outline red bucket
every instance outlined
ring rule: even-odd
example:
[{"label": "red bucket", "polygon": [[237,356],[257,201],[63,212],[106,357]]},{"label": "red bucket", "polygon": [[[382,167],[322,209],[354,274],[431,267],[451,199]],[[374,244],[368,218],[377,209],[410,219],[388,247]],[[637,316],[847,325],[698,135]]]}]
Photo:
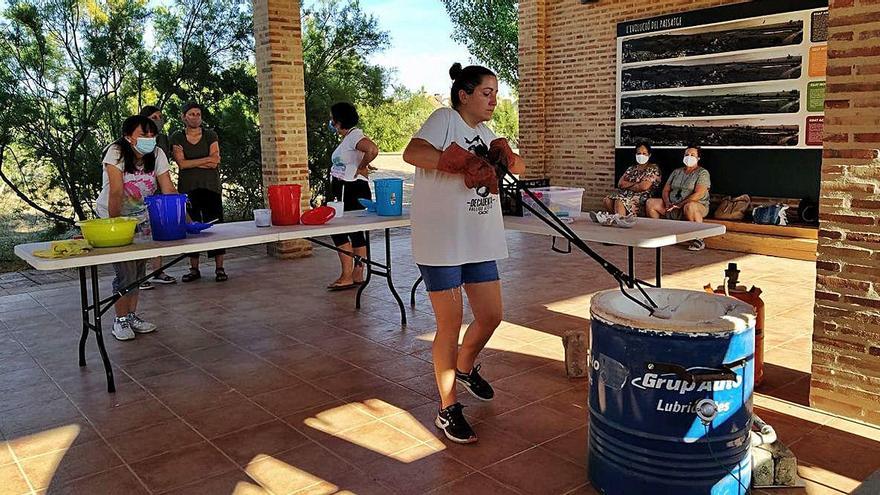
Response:
[{"label": "red bucket", "polygon": [[273,225],[295,225],[299,223],[300,217],[301,186],[297,184],[287,184],[283,185],[270,185],[268,188],[269,205],[271,210],[271,220]]}]

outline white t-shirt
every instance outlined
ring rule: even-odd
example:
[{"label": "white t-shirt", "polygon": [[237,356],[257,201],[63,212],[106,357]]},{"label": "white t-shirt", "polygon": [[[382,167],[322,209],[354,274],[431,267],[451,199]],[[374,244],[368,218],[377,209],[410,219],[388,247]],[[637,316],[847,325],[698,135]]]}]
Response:
[{"label": "white t-shirt", "polygon": [[158,176],[169,172],[169,164],[166,156],[160,148],[155,148],[155,167],[152,173],[145,173],[141,166],[136,173],[125,173],[124,168],[124,160],[117,145],[111,145],[107,150],[102,161],[102,189],[96,201],[96,208],[99,218],[109,218],[108,204],[110,192],[109,178],[105,167],[108,163],[123,172],[123,197],[121,215],[137,217],[143,221],[147,220],[145,198],[155,193],[158,188]]},{"label": "white t-shirt", "polygon": [[332,165],[331,168],[331,176],[345,181],[349,181],[359,180],[368,181],[367,177],[357,174],[357,169],[363,159],[364,153],[356,148],[357,145],[365,136],[362,130],[358,128],[352,128],[335,149],[331,156]]},{"label": "white t-shirt", "polygon": [[[465,186],[463,175],[416,168],[411,212],[413,256],[416,263],[431,266],[451,266],[502,259],[508,256],[504,227],[498,195],[490,194],[482,198],[476,191]],[[483,122],[475,128],[468,126],[456,110],[449,108],[440,108],[431,115],[414,137],[426,141],[439,150],[444,150],[453,142],[471,152],[481,143],[487,147],[497,137]]]}]

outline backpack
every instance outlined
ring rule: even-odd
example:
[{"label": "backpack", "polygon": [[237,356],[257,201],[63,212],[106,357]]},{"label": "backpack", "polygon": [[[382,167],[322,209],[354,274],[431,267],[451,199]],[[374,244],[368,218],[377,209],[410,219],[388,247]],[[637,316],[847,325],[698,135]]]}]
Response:
[{"label": "backpack", "polygon": [[768,205],[756,207],[752,212],[754,223],[766,225],[787,225],[786,211],[790,206],[779,203],[778,204]]}]

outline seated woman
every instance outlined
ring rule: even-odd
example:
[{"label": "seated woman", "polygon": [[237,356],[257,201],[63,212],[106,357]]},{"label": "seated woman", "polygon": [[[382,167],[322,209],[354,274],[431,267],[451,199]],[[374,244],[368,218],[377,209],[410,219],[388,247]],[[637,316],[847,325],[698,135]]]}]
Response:
[{"label": "seated woman", "polygon": [[[106,218],[129,216],[138,218],[140,222],[137,229],[141,230],[147,221],[145,198],[158,192],[169,194],[177,192],[170,178],[168,159],[163,151],[156,144],[158,129],[154,121],[145,116],[138,115],[127,118],[122,125],[122,137],[107,147],[102,162],[103,169],[102,188],[96,202],[96,210],[99,217]],[[130,340],[135,338],[135,333],[148,333],[156,330],[156,325],[141,319],[136,313],[138,301],[138,286],[134,285],[131,290],[114,303],[116,315],[112,330],[113,336],[119,340]],[[146,260],[113,263],[116,276],[112,284],[114,293],[121,291],[145,277],[146,269]]]},{"label": "seated woman", "polygon": [[[662,191],[662,198],[653,198],[648,200],[646,204],[646,210],[649,217],[656,218],[663,216],[668,219],[679,220],[683,218],[688,221],[702,223],[703,218],[709,213],[709,189],[711,185],[709,171],[699,165],[701,154],[700,146],[690,145],[685,150],[683,160],[685,166],[674,170],[670,175]],[[705,244],[702,239],[694,239],[688,249],[692,251],[699,251],[705,248]]]},{"label": "seated woman", "polygon": [[635,157],[636,163],[628,168],[618,182],[616,191],[603,199],[606,211],[623,215],[644,215],[646,202],[659,187],[662,181],[661,172],[658,166],[650,162],[651,148],[648,143],[638,143],[635,147]]}]

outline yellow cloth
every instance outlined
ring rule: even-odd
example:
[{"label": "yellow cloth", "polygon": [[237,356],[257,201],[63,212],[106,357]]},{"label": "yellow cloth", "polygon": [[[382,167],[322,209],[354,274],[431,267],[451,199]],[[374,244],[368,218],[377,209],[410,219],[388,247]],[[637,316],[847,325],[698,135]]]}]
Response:
[{"label": "yellow cloth", "polygon": [[89,251],[93,247],[84,239],[71,239],[67,240],[53,241],[48,249],[42,250],[37,250],[33,252],[34,256],[45,258],[62,258],[80,255]]}]

